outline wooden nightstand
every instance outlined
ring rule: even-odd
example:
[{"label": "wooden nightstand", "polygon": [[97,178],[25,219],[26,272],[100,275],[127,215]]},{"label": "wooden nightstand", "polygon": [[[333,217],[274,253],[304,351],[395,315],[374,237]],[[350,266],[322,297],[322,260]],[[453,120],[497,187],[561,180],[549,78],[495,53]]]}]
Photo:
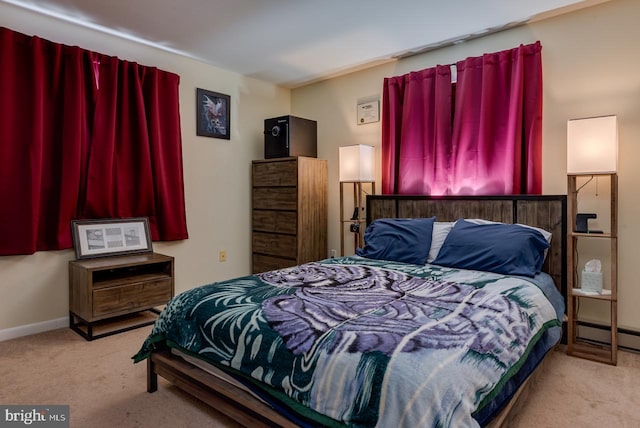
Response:
[{"label": "wooden nightstand", "polygon": [[[70,327],[86,339],[91,340],[152,324],[155,320],[158,311],[156,307],[166,304],[174,295],[174,258],[156,253],[69,261],[69,307]],[[102,330],[96,335],[96,328]]]}]

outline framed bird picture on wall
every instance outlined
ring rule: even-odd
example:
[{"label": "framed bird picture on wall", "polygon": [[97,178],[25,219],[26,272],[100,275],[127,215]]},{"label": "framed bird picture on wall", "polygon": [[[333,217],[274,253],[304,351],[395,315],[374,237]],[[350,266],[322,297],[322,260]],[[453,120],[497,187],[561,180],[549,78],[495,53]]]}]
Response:
[{"label": "framed bird picture on wall", "polygon": [[230,96],[223,94],[203,89],[197,88],[196,94],[197,130],[197,135],[200,136],[225,139],[230,139]]}]

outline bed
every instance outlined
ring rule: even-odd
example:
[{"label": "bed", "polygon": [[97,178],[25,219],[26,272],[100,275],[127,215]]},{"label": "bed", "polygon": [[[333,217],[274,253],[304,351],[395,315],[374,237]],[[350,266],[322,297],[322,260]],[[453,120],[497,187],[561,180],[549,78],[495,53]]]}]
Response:
[{"label": "bed", "polygon": [[[566,294],[566,196],[424,197],[371,195],[367,199],[367,229],[364,248],[355,256],[320,261],[203,286],[176,296],[163,312],[134,360],[147,360],[147,391],[156,391],[158,374],[246,426],[492,426],[507,426],[549,352],[562,337],[563,298]],[[492,240],[514,244],[523,238],[527,244],[509,247],[518,257],[492,253]]]}]

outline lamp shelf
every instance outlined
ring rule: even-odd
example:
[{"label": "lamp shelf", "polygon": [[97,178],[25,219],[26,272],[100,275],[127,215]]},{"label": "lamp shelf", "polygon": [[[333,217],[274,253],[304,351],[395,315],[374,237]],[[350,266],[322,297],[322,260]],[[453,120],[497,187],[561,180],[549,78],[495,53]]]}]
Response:
[{"label": "lamp shelf", "polygon": [[618,238],[614,234],[610,233],[587,233],[575,232],[571,232],[571,236],[576,238],[580,237],[591,238],[599,238],[614,239]]},{"label": "lamp shelf", "polygon": [[615,359],[612,359],[612,350],[610,346],[597,344],[578,339],[574,343],[571,355],[577,357],[607,364],[616,365]]},{"label": "lamp shelf", "polygon": [[[341,257],[345,255],[345,228],[347,224],[352,224],[356,223],[360,226],[358,232],[351,232],[354,237],[354,252],[356,248],[364,246],[364,230],[363,225],[366,224],[366,220],[361,209],[364,205],[363,204],[362,196],[363,192],[362,185],[367,183],[371,188],[371,194],[375,194],[375,182],[371,181],[356,182],[352,181],[340,182],[340,208],[339,208],[341,217],[340,222],[340,247],[341,245],[340,253]],[[353,207],[358,207],[358,219],[345,218],[344,189],[345,185],[349,186],[349,185],[353,186]]]},{"label": "lamp shelf", "polygon": [[[583,174],[568,174],[568,220],[571,225],[575,225],[578,211],[578,193],[581,187],[576,186],[578,178],[594,175],[609,177],[610,213],[609,224],[607,228],[611,232],[605,233],[584,233],[569,231],[567,242],[567,261],[569,274],[567,278],[568,287],[567,306],[568,323],[567,334],[567,354],[573,356],[613,365],[617,364],[618,337],[617,310],[617,218],[618,180],[616,173],[608,174],[601,173],[597,174],[585,173]],[[578,241],[585,238],[596,238],[610,240],[610,289],[603,290],[601,294],[583,291],[580,287],[581,281],[578,274],[578,255],[577,251]],[[596,344],[586,341],[580,337],[578,332],[579,322],[578,310],[579,302],[582,298],[598,300],[609,306],[610,324],[610,344]]]},{"label": "lamp shelf", "polygon": [[571,172],[566,174],[570,177],[607,177],[613,174],[615,174],[615,172]]},{"label": "lamp shelf", "polygon": [[571,292],[572,296],[576,296],[595,299],[609,301],[616,300],[616,298],[612,295],[611,290],[603,290],[603,293],[586,292],[578,288],[573,288]]}]

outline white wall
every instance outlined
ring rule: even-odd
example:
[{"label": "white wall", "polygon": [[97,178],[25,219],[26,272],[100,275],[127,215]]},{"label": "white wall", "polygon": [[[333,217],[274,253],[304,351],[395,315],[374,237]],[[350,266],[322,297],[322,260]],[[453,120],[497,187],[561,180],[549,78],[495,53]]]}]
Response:
[{"label": "white wall", "polygon": [[[0,25],[25,34],[36,35],[55,42],[73,45],[180,74],[180,101],[186,206],[189,240],[154,244],[154,250],[176,257],[176,292],[218,280],[250,273],[251,235],[251,207],[250,176],[251,160],[263,158],[263,122],[265,118],[288,114],[290,110],[290,91],[279,87],[176,55],[29,12],[0,2]],[[74,258],[73,250],[39,252],[33,255],[0,257],[0,331],[68,317],[68,261]],[[195,132],[195,92],[197,87],[231,95],[231,140],[196,137]],[[227,250],[227,262],[218,262],[219,250]]]},{"label": "white wall", "polygon": [[[566,123],[568,119],[617,113],[620,127],[619,200],[619,326],[640,331],[640,315],[635,307],[640,300],[640,287],[636,286],[640,271],[640,263],[636,263],[636,242],[640,241],[640,227],[637,222],[640,206],[635,193],[640,187],[640,147],[636,144],[640,137],[640,57],[636,52],[640,42],[640,26],[636,23],[640,12],[640,3],[636,0],[615,0],[607,3],[417,56],[292,90],[292,113],[318,120],[319,156],[329,160],[329,248],[339,249],[339,217],[338,147],[358,143],[377,146],[378,168],[378,192],[380,188],[380,123],[356,125],[356,107],[359,99],[381,95],[383,78],[398,75],[440,64],[451,64],[467,57],[508,49],[540,40],[542,44],[544,88],[543,125],[543,194],[566,194]],[[608,317],[604,307],[584,302],[580,314],[585,319],[607,323]],[[589,199],[585,206],[600,206],[607,195],[601,188],[596,199],[593,188],[587,187],[579,194]]]}]

